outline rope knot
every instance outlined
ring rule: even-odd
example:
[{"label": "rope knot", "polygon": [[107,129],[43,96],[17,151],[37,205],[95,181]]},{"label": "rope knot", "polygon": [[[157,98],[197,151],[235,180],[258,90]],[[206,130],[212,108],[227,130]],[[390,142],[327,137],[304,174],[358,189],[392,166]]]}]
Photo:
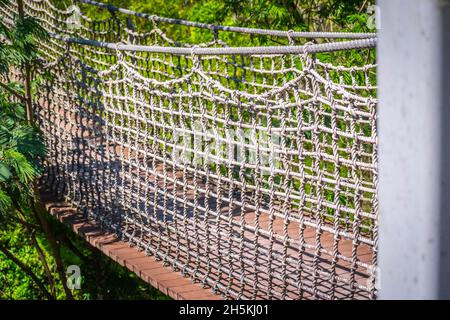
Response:
[{"label": "rope knot", "polygon": [[313,54],[309,53],[312,51],[311,48],[314,44],[313,42],[308,42],[303,45],[303,54],[305,61],[305,67],[308,69],[313,69],[314,63],[314,59],[315,61]]},{"label": "rope knot", "polygon": [[113,5],[109,4],[108,5],[107,3],[106,8],[110,13],[114,13],[119,10],[118,9],[118,8]]},{"label": "rope knot", "polygon": [[293,29],[289,29],[287,32],[288,43],[291,45],[294,45],[295,44],[295,40],[293,35],[295,31]]},{"label": "rope knot", "polygon": [[198,56],[196,52],[200,47],[199,45],[195,45],[191,47],[191,57],[193,61],[193,70],[197,70],[200,69],[200,56]]},{"label": "rope knot", "polygon": [[149,19],[152,23],[154,28],[156,29],[158,28],[157,23],[157,19],[156,21],[157,16],[153,14],[149,16]]}]

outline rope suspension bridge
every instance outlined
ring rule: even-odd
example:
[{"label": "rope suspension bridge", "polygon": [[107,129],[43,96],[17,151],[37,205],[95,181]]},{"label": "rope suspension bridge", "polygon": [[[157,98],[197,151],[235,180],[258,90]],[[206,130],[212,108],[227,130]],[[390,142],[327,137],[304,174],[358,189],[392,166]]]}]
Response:
[{"label": "rope suspension bridge", "polygon": [[[23,0],[25,14],[36,18],[50,35],[50,40],[42,44],[42,81],[34,101],[35,118],[45,134],[49,150],[43,182],[55,194],[127,242],[227,299],[374,299],[377,295],[376,280],[378,229],[378,201],[376,65],[370,53],[376,45],[376,35],[369,33],[299,32],[219,26],[144,14],[88,0],[77,2],[97,7],[109,14],[107,19],[94,20],[86,16],[75,6],[65,9],[56,8],[49,0]],[[285,45],[235,47],[223,40],[224,33],[253,37],[275,37]],[[187,29],[204,29],[207,41],[193,44],[174,39],[170,31],[173,26]],[[19,11],[17,0],[0,10],[5,23],[11,22]],[[352,52],[369,57],[359,64],[350,59]]]}]

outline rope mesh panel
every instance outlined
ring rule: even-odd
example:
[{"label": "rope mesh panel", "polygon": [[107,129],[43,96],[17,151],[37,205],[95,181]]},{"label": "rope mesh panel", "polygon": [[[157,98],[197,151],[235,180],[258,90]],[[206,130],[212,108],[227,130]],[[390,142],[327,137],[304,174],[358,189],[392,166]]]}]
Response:
[{"label": "rope mesh panel", "polygon": [[[336,299],[351,298],[366,299],[376,297],[375,279],[378,205],[376,193],[377,181],[376,77],[374,64],[347,67],[323,62],[305,46],[304,54],[199,55],[163,53],[117,50],[68,42],[53,38],[41,46],[48,76],[39,88],[34,107],[38,121],[45,134],[50,151],[46,167],[45,183],[57,194],[105,227],[115,231],[119,237],[227,298],[256,299],[288,299],[309,298]],[[171,39],[154,20],[151,32],[139,33],[131,30],[112,12],[110,18],[98,22],[78,14],[81,27],[73,31],[67,24],[74,12],[55,8],[48,0],[28,1],[24,2],[26,14],[36,17],[50,33],[116,43],[172,46],[181,43]],[[5,19],[13,19],[18,6],[14,2],[0,10]],[[227,47],[218,36],[200,47]]]}]

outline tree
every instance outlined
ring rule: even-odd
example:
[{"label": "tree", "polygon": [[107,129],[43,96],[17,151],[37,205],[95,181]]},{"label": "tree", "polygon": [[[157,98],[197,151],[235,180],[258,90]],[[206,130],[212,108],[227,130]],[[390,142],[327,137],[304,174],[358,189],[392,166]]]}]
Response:
[{"label": "tree", "polygon": [[[56,299],[55,281],[47,256],[37,240],[36,233],[44,233],[51,247],[52,257],[56,264],[58,273],[67,298],[72,298],[72,294],[66,284],[66,277],[54,231],[50,226],[40,201],[36,182],[42,172],[42,161],[47,153],[41,132],[35,124],[33,119],[32,100],[33,73],[33,69],[39,67],[39,58],[38,41],[45,41],[48,36],[46,32],[33,17],[24,16],[22,1],[18,1],[19,7],[19,13],[13,21],[8,21],[8,27],[4,21],[0,21],[0,74],[4,81],[0,82],[0,224],[3,230],[16,223],[23,225],[33,245],[38,253],[47,277],[48,290],[41,279],[22,261],[8,248],[8,243],[4,241],[0,242],[0,251],[23,271],[30,276],[39,288],[48,299]],[[0,5],[6,5],[8,0],[0,0]],[[14,74],[18,75],[19,79],[14,79]]]}]

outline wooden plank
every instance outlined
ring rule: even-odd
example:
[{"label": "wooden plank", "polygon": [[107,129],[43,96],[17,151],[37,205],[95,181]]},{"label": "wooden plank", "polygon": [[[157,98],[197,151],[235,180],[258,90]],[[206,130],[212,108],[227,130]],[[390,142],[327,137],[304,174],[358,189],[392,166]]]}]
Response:
[{"label": "wooden plank", "polygon": [[189,278],[184,277],[181,273],[173,271],[170,267],[163,266],[162,262],[157,261],[154,257],[148,256],[142,251],[135,247],[130,247],[129,243],[117,239],[114,234],[102,230],[94,221],[85,219],[83,215],[61,201],[54,200],[45,193],[42,197],[45,206],[50,214],[73,229],[78,234],[84,238],[89,244],[98,249],[103,253],[138,275],[145,281],[165,294],[174,299],[185,299],[216,300],[221,298],[221,295],[216,295],[208,288],[202,288],[201,285],[192,283]]}]

